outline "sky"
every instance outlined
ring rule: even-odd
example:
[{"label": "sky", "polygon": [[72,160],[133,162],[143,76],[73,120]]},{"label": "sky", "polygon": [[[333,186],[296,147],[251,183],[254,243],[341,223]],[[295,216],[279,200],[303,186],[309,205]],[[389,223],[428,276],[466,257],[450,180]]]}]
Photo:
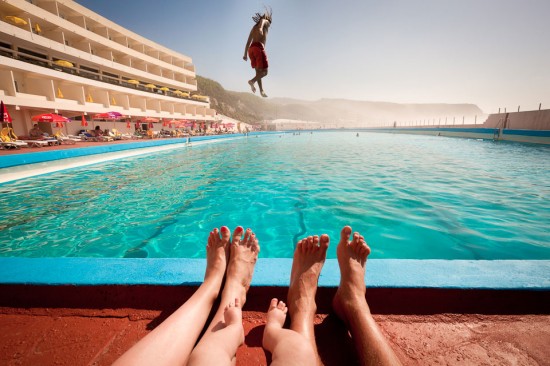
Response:
[{"label": "sky", "polygon": [[264,1],[252,0],[76,0],[80,4],[130,30],[155,42],[192,58],[198,75],[216,80],[227,90],[250,91],[247,81],[254,76],[254,69],[242,59],[246,41],[253,23],[251,16],[269,6],[273,11],[273,23],[270,29],[266,46],[269,62],[269,74],[263,79],[265,92],[271,97],[295,98],[309,100],[332,98],[403,103],[469,103],[478,105],[485,113],[497,113],[499,108],[510,111],[538,109],[541,102],[543,110],[550,107],[550,0],[268,0]]}]

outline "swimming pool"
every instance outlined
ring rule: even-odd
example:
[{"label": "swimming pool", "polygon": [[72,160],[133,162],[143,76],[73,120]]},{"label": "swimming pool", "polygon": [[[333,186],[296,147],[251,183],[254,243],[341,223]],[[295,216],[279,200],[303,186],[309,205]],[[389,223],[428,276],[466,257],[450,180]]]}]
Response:
[{"label": "swimming pool", "polygon": [[334,259],[339,229],[347,223],[361,232],[372,245],[374,258],[446,259],[550,259],[550,147],[425,136],[394,135],[346,131],[293,135],[252,137],[206,145],[186,147],[149,155],[113,161],[8,183],[0,185],[0,255],[31,257],[166,257],[203,258],[207,233],[212,227],[244,225],[254,229],[262,244],[261,257],[290,258],[296,240],[306,235],[328,233],[334,241],[327,256]]}]

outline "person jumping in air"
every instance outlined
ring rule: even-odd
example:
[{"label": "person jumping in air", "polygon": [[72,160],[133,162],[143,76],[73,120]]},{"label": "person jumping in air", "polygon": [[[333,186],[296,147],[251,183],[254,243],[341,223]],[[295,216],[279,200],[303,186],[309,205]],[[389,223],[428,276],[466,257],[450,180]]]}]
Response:
[{"label": "person jumping in air", "polygon": [[256,24],[252,28],[246,44],[243,58],[246,62],[250,56],[250,59],[252,68],[254,68],[256,72],[256,76],[248,82],[253,93],[255,93],[256,89],[254,85],[257,81],[259,87],[260,93],[262,97],[267,97],[263,89],[262,83],[261,79],[267,75],[268,71],[268,61],[265,49],[266,40],[269,28],[272,22],[272,11],[266,9],[265,14],[256,13],[252,18]]}]

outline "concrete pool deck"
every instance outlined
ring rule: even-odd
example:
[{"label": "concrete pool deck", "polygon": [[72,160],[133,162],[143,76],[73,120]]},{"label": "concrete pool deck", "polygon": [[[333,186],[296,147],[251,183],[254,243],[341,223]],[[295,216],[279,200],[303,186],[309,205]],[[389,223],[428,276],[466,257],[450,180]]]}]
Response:
[{"label": "concrete pool deck", "polygon": [[[11,258],[0,258],[0,365],[108,365],[169,315],[191,295],[201,281],[204,271],[204,260],[180,259]],[[448,261],[382,260],[370,259],[367,268],[367,299],[375,318],[405,365],[466,364],[540,365],[550,364],[547,346],[550,342],[550,261]],[[246,338],[244,345],[238,349],[237,365],[267,365],[271,357],[260,347],[267,306],[271,297],[286,298],[291,259],[262,259],[258,263],[243,315]],[[330,303],[340,279],[336,260],[328,260],[321,275],[317,299],[318,307],[315,330],[322,358],[326,365],[347,365],[356,363],[349,337],[330,309]],[[95,142],[88,145],[64,145],[47,149],[60,150],[116,144]],[[14,151],[0,151],[0,155],[42,152],[46,149],[25,149]]]}]

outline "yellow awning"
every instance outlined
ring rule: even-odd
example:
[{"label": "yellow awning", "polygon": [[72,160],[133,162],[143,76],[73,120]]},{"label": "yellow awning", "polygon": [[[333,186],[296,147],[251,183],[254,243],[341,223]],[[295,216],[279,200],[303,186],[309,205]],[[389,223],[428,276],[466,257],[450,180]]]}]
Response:
[{"label": "yellow awning", "polygon": [[5,19],[16,25],[26,25],[28,24],[27,21],[22,18],[15,16],[5,16]]},{"label": "yellow awning", "polygon": [[66,67],[72,67],[74,66],[73,63],[70,62],[65,60],[58,60],[54,61],[54,63],[59,66]]}]

